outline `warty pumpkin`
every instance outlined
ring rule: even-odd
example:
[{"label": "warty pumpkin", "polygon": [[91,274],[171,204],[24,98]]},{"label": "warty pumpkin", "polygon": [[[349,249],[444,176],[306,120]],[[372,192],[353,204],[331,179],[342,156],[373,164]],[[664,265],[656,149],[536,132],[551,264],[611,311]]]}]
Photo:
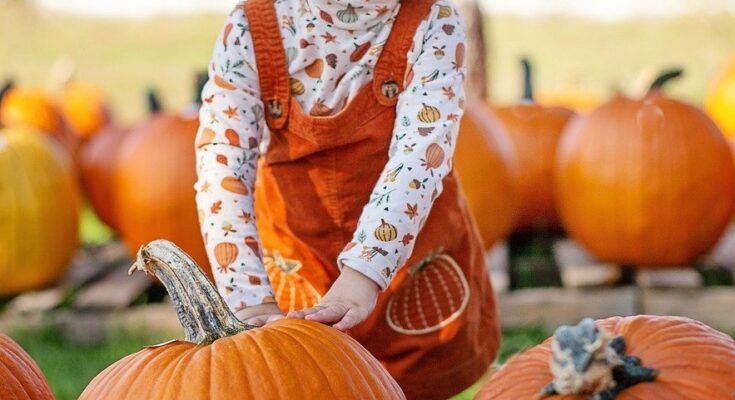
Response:
[{"label": "warty pumpkin", "polygon": [[516,223],[516,229],[552,229],[558,226],[558,220],[554,192],[554,167],[557,144],[565,127],[575,114],[572,110],[561,107],[545,107],[535,102],[532,81],[532,72],[530,62],[524,58],[522,62],[524,73],[524,94],[521,102],[515,105],[497,108],[496,115],[503,125],[511,141],[518,163],[518,183],[520,194],[519,207]]},{"label": "warty pumpkin", "polygon": [[[502,127],[485,104],[469,102],[466,107],[464,116],[461,121],[453,162],[472,214],[476,222],[485,245],[488,249],[510,231],[514,223],[518,204],[517,165],[512,147]],[[417,186],[422,183],[417,181]]]},{"label": "warty pumpkin", "polygon": [[36,364],[26,352],[16,343],[6,335],[0,334],[0,399],[54,400],[54,396],[43,374]]},{"label": "warty pumpkin", "polygon": [[41,287],[54,281],[64,273],[76,248],[80,197],[70,158],[57,143],[42,134],[6,128],[0,131],[0,222],[0,295],[7,295]]},{"label": "warty pumpkin", "polygon": [[557,199],[563,225],[572,236],[600,259],[635,266],[685,266],[712,247],[729,223],[735,201],[735,172],[728,144],[716,126],[701,110],[684,102],[666,97],[661,90],[663,84],[682,73],[676,70],[657,79],[647,96],[639,101],[618,96],[590,113],[572,122],[563,135],[558,149],[556,175]]},{"label": "warty pumpkin", "polygon": [[643,315],[623,318],[619,317],[596,321],[586,320],[574,327],[563,327],[557,330],[553,338],[514,357],[489,380],[474,399],[478,400],[512,400],[545,398],[551,400],[613,400],[729,400],[735,398],[735,342],[732,338],[701,323],[687,318]]},{"label": "warty pumpkin", "polygon": [[278,321],[260,328],[244,325],[228,310],[222,298],[192,259],[170,242],[159,240],[143,246],[131,271],[142,270],[159,278],[170,294],[187,339],[150,347],[122,359],[99,374],[82,393],[80,400],[154,399],[158,400],[240,399],[405,399],[401,389],[380,363],[354,339],[330,327],[309,321],[290,319]]}]

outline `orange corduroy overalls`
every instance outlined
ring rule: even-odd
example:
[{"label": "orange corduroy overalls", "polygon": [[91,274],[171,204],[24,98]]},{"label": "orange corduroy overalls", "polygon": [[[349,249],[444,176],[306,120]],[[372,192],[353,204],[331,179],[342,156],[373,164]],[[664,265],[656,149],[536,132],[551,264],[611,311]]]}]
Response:
[{"label": "orange corduroy overalls", "polygon": [[[420,22],[428,16],[434,0],[403,0],[397,19],[376,65],[372,84],[367,85],[336,115],[325,117],[310,117],[291,96],[288,68],[273,0],[249,0],[244,4],[253,40],[266,121],[271,133],[269,146],[259,165],[255,194],[259,233],[265,250],[302,262],[301,274],[323,295],[338,276],[337,257],[351,240],[361,213],[387,161],[396,115],[396,103],[408,69],[407,55]],[[484,250],[455,174],[451,173],[443,181],[444,191],[436,200],[417,240],[412,256],[396,277],[389,288],[380,295],[376,308],[368,320],[349,332],[382,362],[399,383],[409,399],[444,399],[470,386],[483,374],[496,355],[499,344],[499,334],[494,297],[485,267]]]}]

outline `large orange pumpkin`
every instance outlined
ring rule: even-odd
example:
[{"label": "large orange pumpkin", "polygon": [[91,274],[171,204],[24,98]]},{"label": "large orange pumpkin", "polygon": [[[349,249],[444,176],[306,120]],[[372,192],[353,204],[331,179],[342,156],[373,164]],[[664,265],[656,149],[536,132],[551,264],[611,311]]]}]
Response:
[{"label": "large orange pumpkin", "polygon": [[98,133],[111,122],[105,93],[98,87],[89,83],[75,82],[70,82],[64,88],[60,100],[60,108],[63,113],[73,132],[83,139],[86,139]]},{"label": "large orange pumpkin", "polygon": [[115,164],[113,191],[114,220],[127,247],[132,254],[143,244],[161,237],[175,241],[202,266],[209,266],[200,232],[193,186],[196,180],[194,143],[199,124],[195,115],[190,117],[169,113],[159,113],[150,120],[127,133],[121,143]]},{"label": "large orange pumpkin", "polygon": [[520,202],[516,225],[517,229],[543,229],[556,227],[558,223],[554,193],[554,167],[557,144],[565,127],[574,114],[572,110],[560,107],[546,107],[535,103],[534,98],[530,63],[524,59],[522,63],[524,68],[524,96],[522,102],[516,105],[498,108],[496,114],[510,137],[518,163],[518,177],[520,196]]},{"label": "large orange pumpkin", "polygon": [[516,215],[518,195],[517,184],[517,168],[512,148],[501,126],[484,104],[469,102],[467,106],[461,124],[453,161],[470,208],[478,227],[486,248],[490,248],[493,244],[504,237],[512,228]]},{"label": "large orange pumpkin", "polygon": [[38,131],[53,136],[67,149],[75,160],[79,149],[79,141],[70,130],[51,97],[39,89],[13,87],[11,85],[2,96],[0,104],[0,126],[22,129],[28,131]]},{"label": "large orange pumpkin", "polygon": [[54,396],[43,374],[35,363],[27,353],[11,339],[5,335],[0,334],[0,399],[54,400]]},{"label": "large orange pumpkin", "polygon": [[693,106],[663,95],[660,87],[677,73],[661,76],[653,86],[649,94],[640,100],[617,97],[587,115],[572,122],[562,138],[559,148],[556,171],[557,199],[563,224],[570,234],[600,259],[637,266],[676,266],[687,265],[713,246],[729,222],[735,202],[735,173],[728,144],[714,123],[700,110]]},{"label": "large orange pumpkin", "polygon": [[[581,395],[586,392],[587,396],[615,387],[621,390],[616,396],[599,398],[622,400],[729,400],[735,398],[735,344],[732,338],[697,321],[680,317],[635,316],[623,318],[617,317],[594,322],[598,331],[586,329],[590,321],[571,329],[567,327],[558,330],[555,337],[513,358],[493,376],[474,399],[479,400],[513,400],[542,398],[538,395],[554,380],[553,387],[557,393],[579,393],[580,395],[551,395],[548,400],[581,400],[589,398]],[[623,377],[635,376],[639,372],[644,373],[644,381],[630,386],[620,386]],[[572,354],[569,343],[587,343],[591,350]],[[611,370],[616,361],[624,361],[627,365]],[[563,379],[566,372],[575,379]],[[636,370],[635,367],[654,370]],[[619,359],[620,352],[627,356]],[[571,383],[584,383],[577,387]],[[579,338],[580,327],[584,334]],[[639,357],[639,364],[632,357]],[[588,391],[596,386],[598,390]],[[586,340],[589,335],[594,340]],[[552,362],[552,353],[556,361]]]},{"label": "large orange pumpkin", "polygon": [[735,140],[735,54],[728,59],[712,82],[705,100],[705,109],[708,113],[718,125],[726,136],[731,140]]},{"label": "large orange pumpkin", "polygon": [[292,319],[278,321],[261,328],[253,328],[242,323],[228,310],[223,300],[195,263],[177,247],[166,241],[156,241],[142,248],[133,267],[158,276],[169,291],[186,334],[186,341],[176,341],[146,349],[122,359],[99,374],[82,393],[80,400],[154,399],[159,400],[185,399],[189,400],[206,399],[405,399],[398,385],[376,359],[354,339],[332,328],[314,322]]},{"label": "large orange pumpkin", "polygon": [[79,195],[73,170],[69,157],[58,144],[45,135],[6,128],[0,132],[0,296],[12,294],[41,287],[52,282],[64,273],[76,248],[79,210]]}]

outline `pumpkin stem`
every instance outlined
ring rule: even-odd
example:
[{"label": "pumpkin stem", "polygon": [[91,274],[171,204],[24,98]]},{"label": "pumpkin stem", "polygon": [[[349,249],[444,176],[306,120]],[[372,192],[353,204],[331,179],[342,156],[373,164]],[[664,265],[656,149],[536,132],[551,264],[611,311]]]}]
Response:
[{"label": "pumpkin stem", "polygon": [[611,400],[626,389],[639,383],[655,381],[657,370],[641,366],[640,358],[625,355],[625,339],[621,336],[614,336],[608,332],[599,330],[592,319],[586,319],[575,326],[562,326],[555,332],[552,344],[551,370],[554,377],[553,381],[542,390],[540,396],[545,397],[556,395],[576,395],[595,400]]},{"label": "pumpkin stem", "polygon": [[201,106],[202,104],[202,99],[201,95],[204,88],[209,79],[207,70],[203,70],[196,74],[195,83],[194,104]]},{"label": "pumpkin stem", "polygon": [[147,91],[146,94],[148,105],[148,111],[151,116],[158,114],[162,111],[162,104],[159,96],[155,88],[150,87]]},{"label": "pumpkin stem", "polygon": [[524,92],[522,100],[530,102],[534,102],[533,79],[532,68],[531,63],[529,59],[524,56],[521,61],[524,76],[523,78]]},{"label": "pumpkin stem", "polygon": [[14,86],[14,80],[10,79],[7,79],[0,89],[0,101],[1,103],[4,97]]},{"label": "pumpkin stem", "polygon": [[674,79],[678,78],[682,76],[684,72],[682,68],[672,68],[674,69],[665,70],[657,77],[651,85],[649,89],[649,93],[654,92],[660,90],[670,81]]},{"label": "pumpkin stem", "polygon": [[229,310],[223,299],[212,284],[191,257],[171,242],[164,240],[156,240],[140,248],[135,262],[129,270],[129,274],[139,270],[156,277],[161,281],[172,299],[180,322],[185,332],[187,341],[197,344],[207,344],[223,337],[231,336],[253,327],[243,323]]}]

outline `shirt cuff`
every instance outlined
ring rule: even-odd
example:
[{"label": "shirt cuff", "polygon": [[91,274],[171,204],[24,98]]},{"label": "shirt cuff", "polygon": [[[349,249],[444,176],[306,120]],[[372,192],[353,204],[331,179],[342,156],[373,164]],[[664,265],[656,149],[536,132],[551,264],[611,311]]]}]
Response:
[{"label": "shirt cuff", "polygon": [[[338,258],[338,264],[341,268],[346,267],[350,268],[359,272],[371,279],[379,286],[381,290],[385,290],[390,284],[394,269],[391,261],[379,253],[375,254],[375,250],[363,245],[357,245],[348,250],[344,251]],[[369,262],[364,259],[368,253],[371,258]]]}]

